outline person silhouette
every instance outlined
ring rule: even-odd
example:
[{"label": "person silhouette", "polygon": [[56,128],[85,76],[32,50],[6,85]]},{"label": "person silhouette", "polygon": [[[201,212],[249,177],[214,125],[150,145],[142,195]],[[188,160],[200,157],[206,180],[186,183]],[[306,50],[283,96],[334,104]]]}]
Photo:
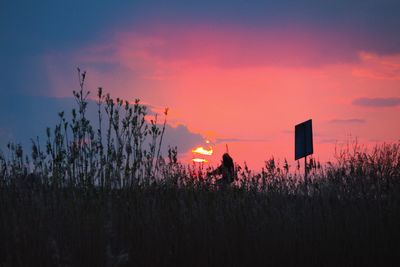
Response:
[{"label": "person silhouette", "polygon": [[221,175],[222,177],[216,181],[216,184],[220,187],[224,187],[231,184],[234,180],[234,177],[235,173],[233,160],[229,154],[225,153],[222,157],[222,161],[220,166],[216,169],[211,172],[207,173],[210,175]]}]

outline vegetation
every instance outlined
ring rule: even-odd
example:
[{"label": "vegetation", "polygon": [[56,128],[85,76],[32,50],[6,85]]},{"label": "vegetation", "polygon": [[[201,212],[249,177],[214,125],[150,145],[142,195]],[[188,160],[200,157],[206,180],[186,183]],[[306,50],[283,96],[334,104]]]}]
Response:
[{"label": "vegetation", "polygon": [[207,170],[183,165],[177,161],[177,148],[170,148],[167,159],[159,153],[167,119],[160,125],[156,120],[146,120],[147,110],[137,99],[133,104],[103,94],[100,87],[98,91],[98,130],[86,117],[88,93],[84,90],[85,73],[79,72],[80,90],[74,93],[78,108],[72,112],[70,121],[61,111],[59,124],[52,130],[48,128],[45,149],[41,148],[39,140],[33,140],[31,156],[25,155],[20,145],[12,144],[8,145],[8,155],[0,156],[0,266],[142,266],[175,265],[208,266],[212,265],[235,266],[267,265],[292,266],[306,265],[319,266],[379,266],[390,262],[399,265],[400,231],[400,143],[382,144],[369,151],[356,143],[336,151],[336,161],[323,166],[313,160],[309,164],[309,179],[305,182],[298,169],[292,170],[285,161],[282,167],[272,157],[260,173],[254,173],[246,167],[236,166],[237,175],[235,184],[228,188],[216,188],[213,177],[206,176]]}]

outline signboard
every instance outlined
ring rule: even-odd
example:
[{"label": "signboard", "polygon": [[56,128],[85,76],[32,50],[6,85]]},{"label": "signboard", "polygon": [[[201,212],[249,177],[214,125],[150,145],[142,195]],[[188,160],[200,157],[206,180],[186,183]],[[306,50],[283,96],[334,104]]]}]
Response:
[{"label": "signboard", "polygon": [[303,157],[305,157],[311,154],[313,154],[313,142],[312,125],[312,121],[311,119],[295,126],[295,160],[297,160]]}]

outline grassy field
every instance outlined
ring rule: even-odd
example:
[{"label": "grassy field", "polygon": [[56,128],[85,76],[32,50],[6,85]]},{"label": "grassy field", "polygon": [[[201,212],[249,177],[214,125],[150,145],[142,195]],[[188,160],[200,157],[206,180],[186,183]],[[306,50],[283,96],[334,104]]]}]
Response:
[{"label": "grassy field", "polygon": [[184,265],[203,266],[218,265],[233,266],[264,265],[297,266],[305,264],[315,266],[381,266],[393,259],[399,264],[400,212],[399,183],[392,183],[390,189],[379,191],[366,187],[357,191],[330,180],[323,183],[315,182],[309,187],[314,193],[305,194],[304,188],[294,192],[284,186],[280,188],[268,188],[263,191],[254,189],[232,188],[220,190],[199,184],[181,187],[165,183],[128,188],[107,190],[99,188],[58,188],[37,184],[28,187],[11,185],[0,188],[0,235],[1,239],[0,262],[2,266],[49,266],[145,266]]},{"label": "grassy field", "polygon": [[382,144],[369,151],[356,143],[336,151],[336,161],[323,165],[312,160],[308,166],[309,178],[305,182],[298,169],[293,170],[285,163],[281,166],[273,159],[268,160],[260,174],[236,165],[235,185],[222,189],[215,186],[215,177],[207,176],[207,170],[182,165],[177,161],[177,148],[170,148],[167,158],[160,154],[166,119],[161,123],[146,120],[146,109],[138,100],[132,105],[119,99],[113,100],[99,89],[97,106],[99,116],[96,130],[85,114],[88,103],[84,89],[85,73],[81,73],[81,90],[73,93],[78,105],[71,113],[71,120],[63,112],[59,113],[60,123],[53,129],[47,129],[47,139],[43,149],[38,140],[32,140],[32,150],[26,155],[19,144],[10,144],[6,155],[0,153],[0,266],[260,266],[400,266],[400,143]]}]

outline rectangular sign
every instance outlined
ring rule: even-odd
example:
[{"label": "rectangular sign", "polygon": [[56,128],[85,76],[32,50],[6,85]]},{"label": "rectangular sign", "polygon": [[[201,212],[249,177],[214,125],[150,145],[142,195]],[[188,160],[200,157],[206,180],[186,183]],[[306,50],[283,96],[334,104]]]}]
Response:
[{"label": "rectangular sign", "polygon": [[311,119],[295,126],[295,160],[297,160],[308,155],[313,154],[313,142],[312,125],[312,121]]}]

